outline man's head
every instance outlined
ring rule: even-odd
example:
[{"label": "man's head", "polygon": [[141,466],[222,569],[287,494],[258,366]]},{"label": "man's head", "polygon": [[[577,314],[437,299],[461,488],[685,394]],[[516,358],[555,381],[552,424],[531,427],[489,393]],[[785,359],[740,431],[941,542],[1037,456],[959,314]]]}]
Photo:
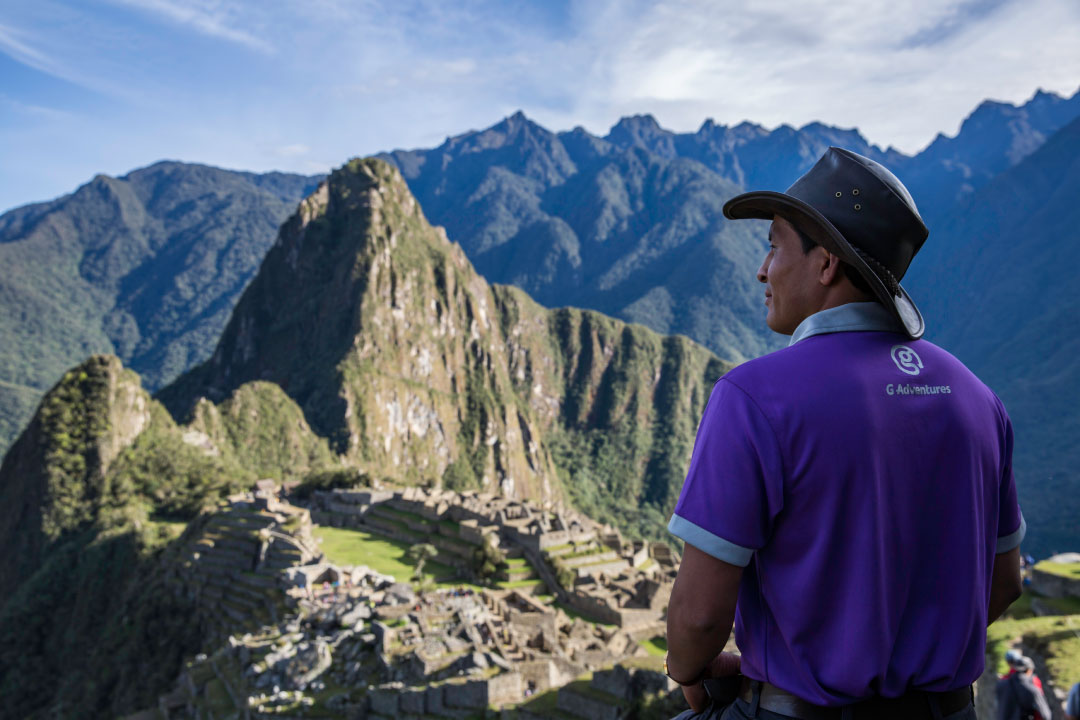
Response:
[{"label": "man's head", "polygon": [[[831,147],[814,166],[784,193],[761,191],[746,193],[729,200],[724,207],[724,214],[731,219],[754,218],[775,220],[779,218],[820,247],[804,254],[819,261],[832,256],[840,261],[834,271],[841,286],[848,272],[862,280],[863,289],[847,281],[856,290],[870,289],[870,294],[888,308],[901,323],[910,337],[919,338],[925,329],[923,318],[899,282],[928,233],[906,188],[892,173],[878,163],[846,150]],[[769,326],[779,332],[788,325],[786,317],[774,317]],[[770,280],[759,271],[759,278],[769,286]],[[843,271],[842,265],[850,265],[851,271]]]},{"label": "man's head", "polygon": [[1031,658],[1020,655],[1011,665],[1016,672],[1026,674],[1032,674],[1034,670],[1034,663]]},{"label": "man's head", "polygon": [[[790,336],[803,319],[816,312],[848,302],[876,300],[867,285],[850,266],[842,262],[839,256],[830,252],[786,219],[777,214],[769,228],[769,251],[757,272],[757,279],[765,285],[765,303],[768,311],[766,321],[771,330]],[[852,275],[859,280],[860,287],[851,279]]]}]

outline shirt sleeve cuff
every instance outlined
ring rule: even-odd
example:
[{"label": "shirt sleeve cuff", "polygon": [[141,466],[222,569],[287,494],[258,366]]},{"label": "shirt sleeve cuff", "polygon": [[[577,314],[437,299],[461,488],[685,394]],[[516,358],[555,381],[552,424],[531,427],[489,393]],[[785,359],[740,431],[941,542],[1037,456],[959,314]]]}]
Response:
[{"label": "shirt sleeve cuff", "polygon": [[748,565],[755,550],[735,544],[708,531],[678,515],[673,515],[668,525],[668,531],[685,542],[714,557],[735,566],[744,567]]},{"label": "shirt sleeve cuff", "polygon": [[1026,534],[1026,523],[1021,513],[1020,524],[1016,531],[1008,535],[997,538],[996,554],[1000,554],[1011,551],[1020,545]]}]

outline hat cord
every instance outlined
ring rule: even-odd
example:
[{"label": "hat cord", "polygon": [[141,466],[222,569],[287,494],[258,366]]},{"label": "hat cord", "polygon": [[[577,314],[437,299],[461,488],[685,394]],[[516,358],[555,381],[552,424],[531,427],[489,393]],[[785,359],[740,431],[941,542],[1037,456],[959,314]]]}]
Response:
[{"label": "hat cord", "polygon": [[889,269],[875,258],[856,246],[852,244],[851,247],[860,258],[870,266],[872,270],[883,283],[889,291],[895,297],[900,295],[900,286],[898,281]]}]

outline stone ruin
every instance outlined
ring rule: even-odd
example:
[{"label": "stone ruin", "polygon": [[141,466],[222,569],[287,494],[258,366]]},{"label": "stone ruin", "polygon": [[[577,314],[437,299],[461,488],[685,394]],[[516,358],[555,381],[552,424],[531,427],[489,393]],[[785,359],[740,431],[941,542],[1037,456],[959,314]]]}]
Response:
[{"label": "stone ruin", "polygon": [[[399,490],[379,489],[332,490],[314,493],[311,511],[314,522],[339,527],[368,529],[407,543],[430,542],[439,550],[438,561],[466,571],[475,550],[486,542],[500,549],[510,559],[523,558],[528,562],[517,571],[507,570],[503,580],[525,580],[537,576],[561,601],[597,621],[633,631],[663,631],[662,620],[680,558],[667,544],[624,540],[618,531],[566,507],[541,508],[530,502],[481,493],[411,487]],[[557,569],[561,566],[572,573],[573,581],[568,588],[559,583]]]},{"label": "stone ruin", "polygon": [[[564,713],[578,716],[600,690],[581,691],[572,681],[591,670],[594,684],[608,682],[622,671],[603,671],[617,662],[652,660],[638,641],[663,633],[663,617],[679,557],[667,545],[625,541],[615,530],[566,508],[546,508],[484,494],[423,490],[340,490],[315,493],[310,509],[281,500],[276,483],[261,480],[251,492],[232,496],[218,510],[188,527],[187,555],[177,567],[175,582],[200,601],[200,613],[218,628],[221,648],[211,656],[200,656],[184,670],[174,690],[161,698],[156,717],[205,717],[235,714],[252,718],[304,715],[314,702],[335,714],[354,717],[417,715],[458,718],[490,708],[517,706],[534,696],[559,688],[558,703]],[[465,569],[475,549],[486,543],[498,548],[511,562],[501,570],[503,580],[536,580],[516,589],[447,589],[416,594],[412,587],[364,566],[337,566],[323,557],[311,533],[312,522],[362,528],[409,543],[430,542],[439,550],[438,560]],[[533,594],[552,588],[565,608],[600,622],[587,622]],[[573,581],[565,588],[557,584],[556,570]]]}]

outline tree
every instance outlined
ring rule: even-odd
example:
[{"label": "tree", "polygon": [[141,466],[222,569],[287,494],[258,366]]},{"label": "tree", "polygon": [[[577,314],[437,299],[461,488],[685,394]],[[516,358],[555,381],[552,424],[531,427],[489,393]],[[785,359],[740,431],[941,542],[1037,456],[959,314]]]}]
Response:
[{"label": "tree", "polygon": [[479,580],[488,580],[494,577],[498,567],[505,559],[505,554],[498,549],[490,536],[486,536],[482,545],[474,550],[472,560],[472,569]]},{"label": "tree", "polygon": [[418,581],[422,580],[422,571],[427,561],[437,556],[438,552],[434,545],[427,543],[418,543],[411,546],[407,553],[408,557],[413,560],[416,564],[412,577],[413,580]]}]

